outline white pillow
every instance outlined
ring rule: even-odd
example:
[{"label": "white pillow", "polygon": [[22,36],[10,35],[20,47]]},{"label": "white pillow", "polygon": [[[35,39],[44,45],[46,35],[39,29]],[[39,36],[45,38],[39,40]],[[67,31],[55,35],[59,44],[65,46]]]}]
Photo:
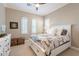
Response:
[{"label": "white pillow", "polygon": [[55,27],[50,28],[48,31],[47,29],[47,34],[49,34],[55,36],[57,31],[57,28]]},{"label": "white pillow", "polygon": [[57,28],[57,33],[56,33],[59,37],[61,35],[63,28],[61,27],[59,28]]}]

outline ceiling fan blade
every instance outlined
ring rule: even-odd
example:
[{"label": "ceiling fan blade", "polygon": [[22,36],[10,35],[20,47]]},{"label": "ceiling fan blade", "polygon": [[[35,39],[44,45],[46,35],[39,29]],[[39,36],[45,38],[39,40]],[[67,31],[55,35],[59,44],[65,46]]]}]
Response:
[{"label": "ceiling fan blade", "polygon": [[32,6],[32,4],[31,3],[27,3],[27,6]]}]

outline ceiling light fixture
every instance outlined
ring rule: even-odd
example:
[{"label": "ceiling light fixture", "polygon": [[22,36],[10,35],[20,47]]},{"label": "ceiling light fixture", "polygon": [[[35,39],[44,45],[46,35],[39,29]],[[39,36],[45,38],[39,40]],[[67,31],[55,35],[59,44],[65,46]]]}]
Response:
[{"label": "ceiling light fixture", "polygon": [[34,3],[30,4],[32,3],[27,3],[27,6],[33,6],[37,9],[35,10],[38,11],[39,7],[47,3]]},{"label": "ceiling light fixture", "polygon": [[41,4],[37,3],[33,5],[35,6],[35,7],[38,12],[38,8],[41,6],[39,5]]},{"label": "ceiling light fixture", "polygon": [[38,11],[38,8],[46,3],[34,3],[34,5],[37,11]]},{"label": "ceiling light fixture", "polygon": [[36,2],[35,7],[40,7],[40,5],[41,4],[37,3]]}]

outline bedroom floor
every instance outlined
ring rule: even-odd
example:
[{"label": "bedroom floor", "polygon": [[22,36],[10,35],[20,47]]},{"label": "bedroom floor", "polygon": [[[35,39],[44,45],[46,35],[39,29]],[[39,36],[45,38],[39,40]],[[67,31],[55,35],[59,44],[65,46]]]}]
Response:
[{"label": "bedroom floor", "polygon": [[[35,56],[35,54],[31,48],[29,48],[28,44],[28,40],[26,40],[25,44],[16,46],[11,47],[10,57],[11,56]],[[79,51],[76,51],[72,49],[67,49],[67,50],[58,55],[59,56],[79,56]]]}]

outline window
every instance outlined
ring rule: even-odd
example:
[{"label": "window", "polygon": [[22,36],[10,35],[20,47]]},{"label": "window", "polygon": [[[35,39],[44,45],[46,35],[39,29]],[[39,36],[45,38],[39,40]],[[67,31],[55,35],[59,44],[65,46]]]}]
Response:
[{"label": "window", "polygon": [[37,26],[36,21],[34,18],[32,21],[32,33],[36,33],[36,24]]},{"label": "window", "polygon": [[21,33],[23,34],[27,34],[28,32],[28,28],[27,30],[28,24],[28,19],[25,17],[24,16],[21,20]]}]

